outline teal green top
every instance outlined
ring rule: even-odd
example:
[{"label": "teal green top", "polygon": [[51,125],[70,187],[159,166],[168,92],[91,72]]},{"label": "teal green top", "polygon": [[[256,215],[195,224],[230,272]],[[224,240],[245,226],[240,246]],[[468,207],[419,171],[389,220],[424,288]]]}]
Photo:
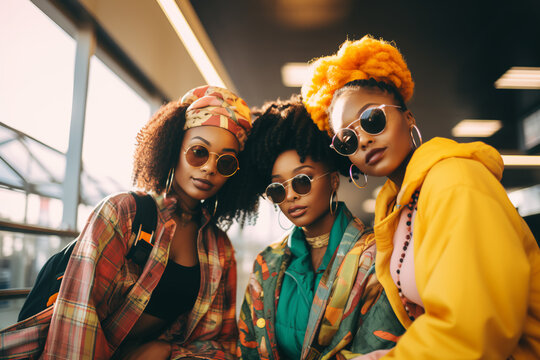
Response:
[{"label": "teal green top", "polygon": [[289,236],[288,243],[291,253],[291,262],[285,273],[278,303],[276,315],[276,340],[281,354],[288,359],[300,359],[302,347],[308,323],[309,315],[315,293],[323,274],[327,267],[340,243],[344,233],[350,221],[344,210],[345,205],[340,202],[337,211],[337,215],[330,233],[329,243],[321,264],[315,273],[313,269],[310,254],[303,230],[299,227],[295,227]]}]

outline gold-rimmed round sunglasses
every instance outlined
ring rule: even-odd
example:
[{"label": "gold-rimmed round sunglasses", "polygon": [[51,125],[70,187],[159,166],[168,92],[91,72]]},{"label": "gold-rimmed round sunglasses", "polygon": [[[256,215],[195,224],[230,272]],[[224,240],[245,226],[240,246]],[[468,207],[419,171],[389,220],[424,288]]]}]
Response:
[{"label": "gold-rimmed round sunglasses", "polygon": [[199,168],[206,164],[209,161],[211,153],[217,156],[216,162],[216,166],[218,173],[225,177],[229,177],[235,174],[239,168],[239,162],[235,155],[229,153],[221,154],[209,151],[209,149],[203,145],[197,144],[189,147],[184,152],[186,159],[189,165]]},{"label": "gold-rimmed round sunglasses", "polygon": [[268,185],[265,191],[265,197],[275,204],[280,204],[285,200],[286,196],[286,189],[285,185],[290,182],[292,188],[298,195],[303,196],[309,194],[312,186],[312,182],[325,176],[331,173],[327,172],[328,173],[323,174],[312,179],[312,178],[305,174],[298,174],[291,178],[281,183],[279,182],[275,182]]}]

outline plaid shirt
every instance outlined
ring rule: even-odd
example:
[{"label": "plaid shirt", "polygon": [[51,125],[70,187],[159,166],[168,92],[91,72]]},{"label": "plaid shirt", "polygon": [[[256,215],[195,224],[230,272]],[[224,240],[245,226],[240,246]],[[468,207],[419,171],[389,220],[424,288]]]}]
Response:
[{"label": "plaid shirt", "polygon": [[[106,359],[112,356],[141,315],[164,271],[169,253],[169,245],[175,230],[175,223],[171,218],[177,202],[173,199],[166,199],[161,196],[155,198],[158,209],[158,220],[154,247],[146,264],[143,269],[125,258],[133,239],[131,226],[136,210],[135,202],[132,196],[124,193],[106,198],[97,206],[80,235],[65,273],[56,303],[39,314],[0,331],[0,359],[37,358],[41,353],[42,358],[72,359],[89,358]],[[201,284],[198,296],[191,313],[181,316],[159,337],[173,344],[171,359],[194,357],[205,359],[234,359],[237,334],[235,318],[236,264],[233,247],[225,233],[209,222],[210,216],[205,212],[203,216],[203,225],[199,231],[197,242],[201,274]]]}]

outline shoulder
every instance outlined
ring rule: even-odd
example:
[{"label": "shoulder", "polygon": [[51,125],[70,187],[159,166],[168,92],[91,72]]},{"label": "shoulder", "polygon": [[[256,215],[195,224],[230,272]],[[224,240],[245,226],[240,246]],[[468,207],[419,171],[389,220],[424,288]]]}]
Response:
[{"label": "shoulder", "polygon": [[427,175],[421,188],[418,203],[419,213],[422,208],[423,216],[442,215],[451,212],[463,213],[469,209],[473,211],[481,206],[483,212],[489,212],[499,207],[513,213],[514,207],[508,198],[506,191],[498,179],[481,163],[473,159],[459,158],[448,158],[433,166]]},{"label": "shoulder", "polygon": [[361,244],[364,246],[370,246],[375,241],[374,236],[373,229],[370,227],[365,225],[360,219],[353,215],[351,215],[349,223],[348,228],[351,227],[356,229],[359,233],[358,239],[357,239],[355,247]]},{"label": "shoulder", "polygon": [[[229,259],[234,258],[235,252],[234,247],[230,239],[225,231],[220,228],[214,223],[210,222],[205,226],[204,232],[205,236],[215,237],[215,243],[217,246],[219,253],[223,255],[225,259]],[[205,240],[209,240],[208,238]]]},{"label": "shoulder", "polygon": [[374,258],[375,248],[375,237],[374,232],[372,228],[364,225],[359,218],[354,217],[351,221],[350,224],[358,228],[360,235],[354,245],[348,253],[359,253]]},{"label": "shoulder", "polygon": [[426,175],[422,188],[432,188],[437,191],[442,191],[453,188],[467,186],[465,187],[483,189],[487,185],[500,184],[497,178],[481,163],[473,159],[454,157],[442,160],[433,166]]},{"label": "shoulder", "polygon": [[123,192],[119,193],[112,194],[104,198],[96,207],[94,211],[107,211],[119,213],[131,209],[135,209],[135,200],[132,195],[128,192]]},{"label": "shoulder", "polygon": [[[87,222],[87,226],[91,226],[96,228],[112,227],[114,231],[123,236],[131,234],[132,225],[137,213],[137,202],[132,192],[120,192],[108,196],[103,199],[97,204]],[[150,194],[156,203],[157,209],[161,209],[161,207],[153,195],[154,194],[137,191],[136,194],[140,197]],[[144,201],[138,203],[142,205],[148,205]],[[162,221],[160,215],[157,222]],[[146,212],[142,210],[141,215],[144,215]]]},{"label": "shoulder", "polygon": [[120,225],[131,219],[136,210],[135,199],[127,192],[123,192],[110,195],[101,200],[94,208],[86,224],[99,223],[108,224],[115,227]]},{"label": "shoulder", "polygon": [[128,192],[109,195],[104,198],[93,210],[78,238],[78,248],[81,253],[92,254],[96,251],[101,252],[110,250],[111,254],[119,251],[119,249],[125,249],[127,243],[128,243],[131,232],[132,219],[135,212],[135,202],[132,196]]},{"label": "shoulder", "polygon": [[288,242],[290,233],[287,233],[280,238],[280,240],[273,243],[265,248],[259,255],[265,256],[268,255],[280,255],[284,253],[287,248],[288,250]]},{"label": "shoulder", "polygon": [[289,254],[288,241],[289,233],[280,240],[268,246],[262,251],[258,254],[255,261],[254,268],[258,266],[272,268],[279,267],[285,255]]}]

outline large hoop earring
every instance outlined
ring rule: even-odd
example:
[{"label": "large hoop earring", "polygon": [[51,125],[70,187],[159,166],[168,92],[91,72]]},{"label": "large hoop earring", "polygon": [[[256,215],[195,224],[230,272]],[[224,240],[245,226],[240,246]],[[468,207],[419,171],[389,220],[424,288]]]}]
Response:
[{"label": "large hoop earring", "polygon": [[[336,213],[338,206],[338,201],[337,190],[333,190],[333,191],[330,198],[330,214],[333,215]],[[335,207],[334,205],[335,203]]]},{"label": "large hoop earring", "polygon": [[218,199],[216,195],[215,202],[215,203],[213,212],[212,217],[214,217],[216,213],[218,205]]},{"label": "large hoop earring", "polygon": [[174,177],[175,171],[174,167],[172,168],[171,168],[168,174],[166,184],[165,192],[168,193],[169,193],[172,187],[172,185],[174,181]]},{"label": "large hoop earring", "polygon": [[356,187],[360,188],[364,188],[367,186],[368,182],[368,176],[364,173],[359,170],[360,174],[362,174],[364,177],[364,184],[360,185],[354,180],[357,179],[358,179],[358,175],[354,174],[353,173],[353,167],[356,165],[352,164],[351,165],[349,171],[351,183],[352,181]]},{"label": "large hoop earring", "polygon": [[291,229],[294,225],[293,223],[292,225],[287,228],[282,225],[280,216],[284,213],[280,210],[278,213],[278,223],[281,228],[286,231]]},{"label": "large hoop earring", "polygon": [[[422,137],[420,131],[416,125],[414,123],[410,128],[410,134],[411,140],[415,149],[422,145],[423,141],[422,142]],[[415,139],[413,132],[413,130],[415,131],[418,138],[419,145]]]}]

